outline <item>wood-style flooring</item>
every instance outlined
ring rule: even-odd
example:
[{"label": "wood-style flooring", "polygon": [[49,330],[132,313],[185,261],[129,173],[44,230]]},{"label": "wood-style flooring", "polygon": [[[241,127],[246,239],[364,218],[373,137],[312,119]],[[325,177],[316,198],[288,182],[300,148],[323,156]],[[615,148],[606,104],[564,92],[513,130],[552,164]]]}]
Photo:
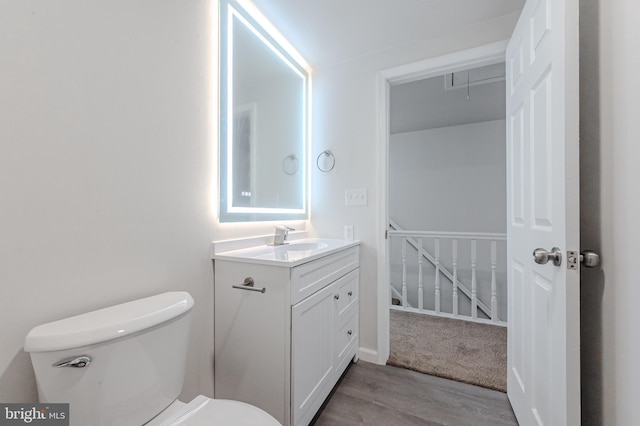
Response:
[{"label": "wood-style flooring", "polygon": [[315,419],[315,426],[337,425],[408,426],[417,425],[485,426],[518,425],[506,395],[501,392],[424,374],[392,366],[382,366],[360,361],[349,368]]}]

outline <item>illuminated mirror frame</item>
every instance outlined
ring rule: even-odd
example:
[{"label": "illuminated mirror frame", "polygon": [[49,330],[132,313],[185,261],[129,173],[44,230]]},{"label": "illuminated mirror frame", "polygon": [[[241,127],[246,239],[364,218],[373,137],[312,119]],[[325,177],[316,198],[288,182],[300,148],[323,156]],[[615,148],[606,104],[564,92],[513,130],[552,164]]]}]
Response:
[{"label": "illuminated mirror frame", "polygon": [[[265,27],[271,24],[261,25],[259,21],[265,19],[257,12],[255,18],[249,9],[252,5],[248,4],[246,8],[235,0],[220,0],[220,131],[219,164],[220,179],[219,218],[220,222],[241,222],[283,220],[303,220],[309,217],[309,165],[308,157],[310,149],[310,97],[311,91],[310,74],[308,68],[298,60],[299,54],[290,51],[275,39],[279,38],[271,34]],[[242,23],[284,62],[302,78],[303,90],[302,157],[299,161],[299,171],[302,181],[302,200],[300,208],[239,207],[233,205],[233,112],[233,31],[234,19]]]}]

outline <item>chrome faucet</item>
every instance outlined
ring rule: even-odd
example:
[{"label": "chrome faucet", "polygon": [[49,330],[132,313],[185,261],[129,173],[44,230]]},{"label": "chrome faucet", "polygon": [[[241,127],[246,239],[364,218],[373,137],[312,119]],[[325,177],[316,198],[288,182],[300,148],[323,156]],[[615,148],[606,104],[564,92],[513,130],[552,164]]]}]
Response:
[{"label": "chrome faucet", "polygon": [[273,245],[275,246],[288,244],[288,242],[286,242],[288,236],[288,232],[290,231],[294,231],[296,229],[286,226],[279,225],[275,227],[275,231]]}]

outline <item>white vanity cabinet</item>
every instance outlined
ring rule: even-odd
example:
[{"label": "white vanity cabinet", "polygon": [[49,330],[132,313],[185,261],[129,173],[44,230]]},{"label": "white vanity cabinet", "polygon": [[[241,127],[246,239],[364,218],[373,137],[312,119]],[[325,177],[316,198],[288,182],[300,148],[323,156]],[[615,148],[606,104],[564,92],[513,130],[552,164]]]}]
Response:
[{"label": "white vanity cabinet", "polygon": [[[359,249],[356,245],[292,267],[216,259],[214,263],[215,273],[215,398],[239,400],[253,404],[267,411],[284,425],[308,425],[352,359],[356,358],[359,344],[358,334],[359,274]],[[233,288],[232,285],[242,285],[247,277],[254,278],[253,288],[264,292]]]}]

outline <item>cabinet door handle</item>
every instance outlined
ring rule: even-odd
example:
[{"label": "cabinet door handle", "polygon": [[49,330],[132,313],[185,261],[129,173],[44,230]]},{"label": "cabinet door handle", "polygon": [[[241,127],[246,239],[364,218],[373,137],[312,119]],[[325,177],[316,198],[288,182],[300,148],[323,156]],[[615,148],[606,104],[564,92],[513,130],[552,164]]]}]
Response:
[{"label": "cabinet door handle", "polygon": [[251,277],[247,277],[242,285],[232,285],[232,288],[258,292],[263,293],[267,292],[265,287],[258,288],[253,286],[255,283],[253,278]]},{"label": "cabinet door handle", "polygon": [[352,330],[348,330],[347,333],[350,337],[353,333]]},{"label": "cabinet door handle", "polygon": [[351,292],[350,290],[348,293],[348,296],[352,296],[353,294],[352,290]]},{"label": "cabinet door handle", "polygon": [[334,297],[335,300],[339,300],[340,296],[339,294],[335,294]]}]

